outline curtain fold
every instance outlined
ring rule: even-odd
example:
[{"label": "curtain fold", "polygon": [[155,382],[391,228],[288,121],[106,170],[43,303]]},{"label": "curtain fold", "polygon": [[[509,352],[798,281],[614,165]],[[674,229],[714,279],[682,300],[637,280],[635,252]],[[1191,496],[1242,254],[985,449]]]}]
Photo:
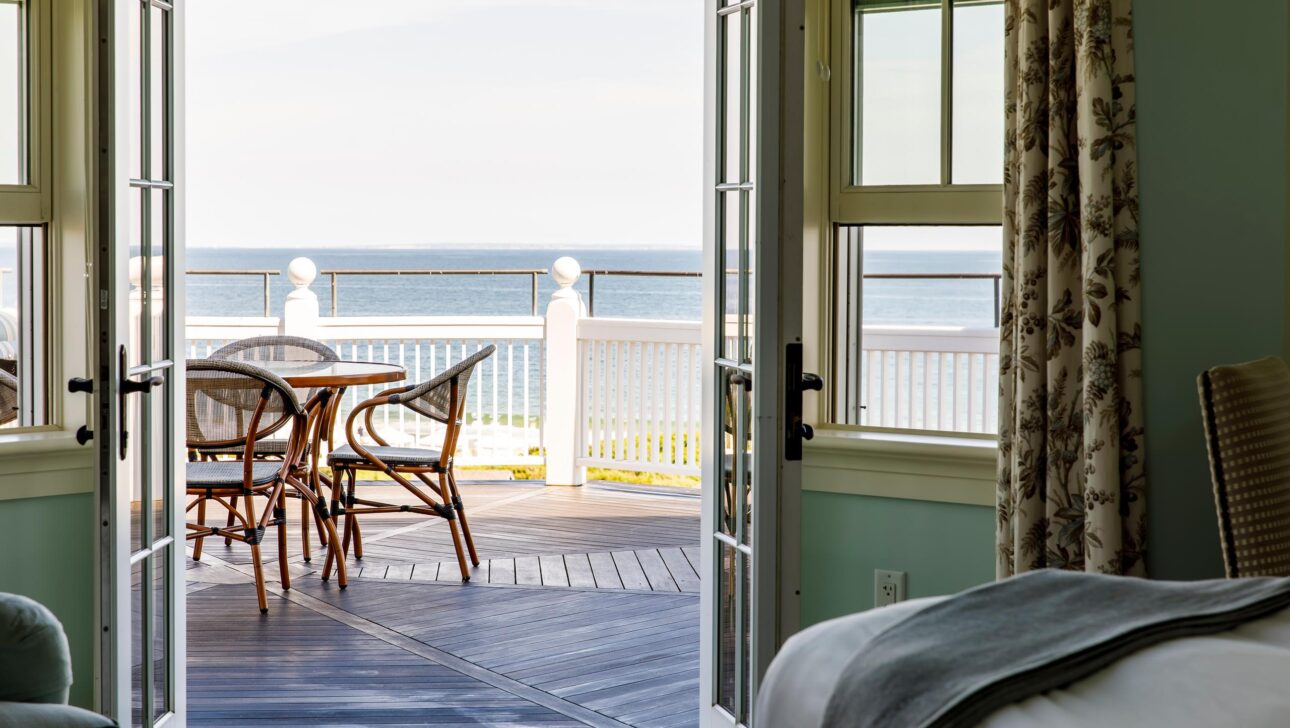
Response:
[{"label": "curtain fold", "polygon": [[999,461],[997,511],[997,573],[1000,578],[1040,567],[1135,575],[1144,574],[1145,490],[1140,349],[1141,342],[1133,43],[1130,0],[1006,0],[1006,91],[1003,290],[1001,325]]}]

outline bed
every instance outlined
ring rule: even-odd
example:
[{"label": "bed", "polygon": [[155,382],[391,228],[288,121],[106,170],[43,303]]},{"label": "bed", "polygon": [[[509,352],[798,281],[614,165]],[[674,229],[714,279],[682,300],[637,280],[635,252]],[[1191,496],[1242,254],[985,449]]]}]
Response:
[{"label": "bed", "polygon": [[[1216,634],[1174,639],[1143,648],[1085,678],[993,711],[982,724],[991,728],[1119,726],[1290,726],[1290,608]],[[775,728],[823,728],[826,705],[846,668],[875,636],[945,598],[914,600],[829,621],[810,627],[789,640],[771,665],[758,695],[757,725]]]}]

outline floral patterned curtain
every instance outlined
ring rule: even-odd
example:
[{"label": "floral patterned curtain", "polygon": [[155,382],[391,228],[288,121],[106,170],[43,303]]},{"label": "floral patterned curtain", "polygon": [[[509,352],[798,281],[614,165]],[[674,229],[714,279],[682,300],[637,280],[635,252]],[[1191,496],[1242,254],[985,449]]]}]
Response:
[{"label": "floral patterned curtain", "polygon": [[1003,577],[1040,567],[1135,575],[1144,574],[1144,476],[1134,70],[1130,0],[1006,0],[1006,146],[997,536],[997,574]]}]

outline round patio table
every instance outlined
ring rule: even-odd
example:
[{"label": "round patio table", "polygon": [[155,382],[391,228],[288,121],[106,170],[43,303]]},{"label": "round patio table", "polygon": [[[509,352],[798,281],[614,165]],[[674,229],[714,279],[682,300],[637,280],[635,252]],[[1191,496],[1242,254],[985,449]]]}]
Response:
[{"label": "round patio table", "polygon": [[[338,488],[320,470],[320,450],[324,438],[330,446],[335,421],[344,393],[347,387],[398,382],[406,378],[406,370],[398,365],[373,362],[351,361],[306,361],[260,360],[252,363],[278,376],[295,389],[315,390],[310,399],[315,405],[309,408],[306,425],[310,446],[299,466],[308,477],[307,488],[295,488],[314,508],[318,518],[330,520],[335,528],[339,516],[343,514]],[[328,542],[322,577],[325,581],[329,576],[334,556],[340,588],[348,586],[343,556],[339,556],[339,545]],[[305,517],[302,521],[306,562],[309,558],[309,519]],[[324,486],[331,489],[331,508],[324,499]]]}]

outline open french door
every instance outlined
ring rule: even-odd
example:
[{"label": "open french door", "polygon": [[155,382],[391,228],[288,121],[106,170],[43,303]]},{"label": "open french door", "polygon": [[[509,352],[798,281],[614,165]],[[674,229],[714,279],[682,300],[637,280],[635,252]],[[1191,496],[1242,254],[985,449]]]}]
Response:
[{"label": "open french door", "polygon": [[800,440],[810,432],[801,423],[802,231],[802,78],[804,9],[802,0],[706,0],[705,307],[705,360],[703,560],[706,569],[701,602],[701,719],[705,726],[754,725],[753,708],[760,679],[779,645],[797,628]]},{"label": "open french door", "polygon": [[101,600],[100,708],[123,726],[183,726],[185,695],[183,469],[183,297],[182,74],[183,0],[97,0],[98,55],[96,59],[99,209],[97,215],[95,270],[97,285],[97,417],[94,434],[99,450]]}]

